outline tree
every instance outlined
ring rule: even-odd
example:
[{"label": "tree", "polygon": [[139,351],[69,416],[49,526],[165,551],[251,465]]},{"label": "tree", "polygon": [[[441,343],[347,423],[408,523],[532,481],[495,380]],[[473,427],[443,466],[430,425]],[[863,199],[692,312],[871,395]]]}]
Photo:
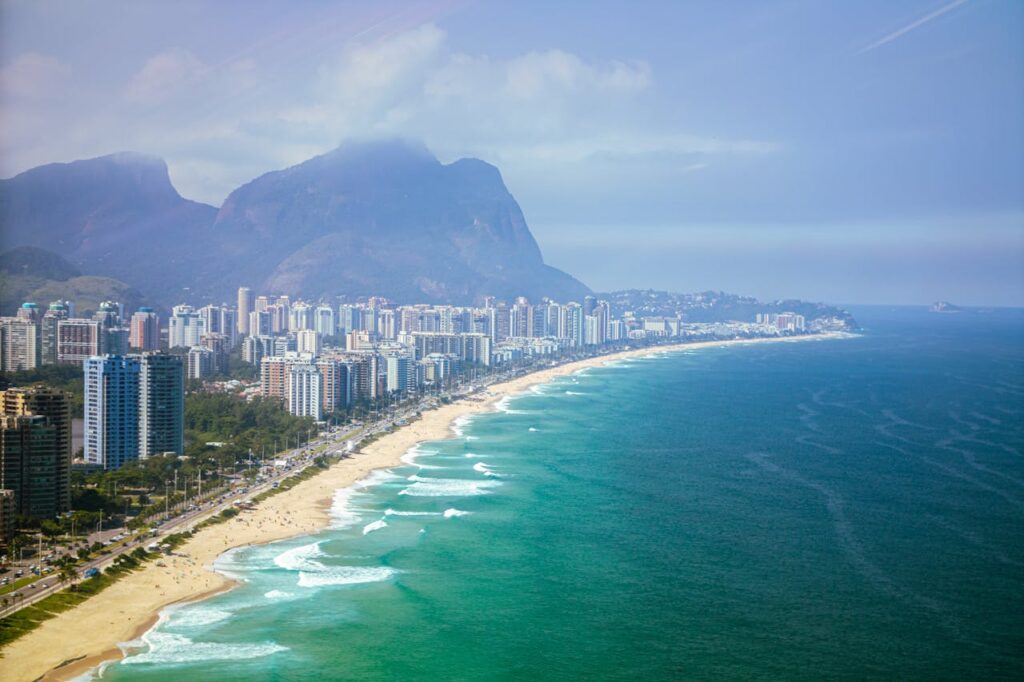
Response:
[{"label": "tree", "polygon": [[63,533],[63,530],[60,524],[52,520],[47,519],[47,520],[42,521],[40,528],[42,533],[48,537],[52,538]]},{"label": "tree", "polygon": [[66,562],[60,569],[58,576],[62,584],[70,581],[74,581],[77,577],[77,572],[73,564]]}]

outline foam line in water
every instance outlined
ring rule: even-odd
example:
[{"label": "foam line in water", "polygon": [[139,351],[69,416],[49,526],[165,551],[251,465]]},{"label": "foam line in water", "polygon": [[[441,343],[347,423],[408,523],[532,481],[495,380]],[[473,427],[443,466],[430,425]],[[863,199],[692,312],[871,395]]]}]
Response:
[{"label": "foam line in water", "polygon": [[416,481],[410,486],[398,493],[402,495],[429,497],[451,497],[472,496],[489,494],[494,487],[499,486],[500,482],[492,480],[481,481],[457,479],[423,479],[416,476]]},{"label": "foam line in water", "polygon": [[538,429],[534,427],[529,427],[528,431],[531,432],[538,432]]},{"label": "foam line in water", "polygon": [[505,414],[526,414],[529,412],[522,410],[511,409],[510,404],[513,400],[524,396],[520,395],[514,395],[510,396],[505,396],[494,404],[494,409]]},{"label": "foam line in water", "polygon": [[426,450],[422,449],[421,444],[416,444],[401,456],[401,461],[407,465],[416,466],[423,469],[441,468],[431,465],[423,464],[418,461],[421,456],[430,456],[439,454],[439,450]]},{"label": "foam line in water", "polygon": [[292,593],[284,591],[278,590],[271,590],[264,593],[264,597],[271,600],[286,599],[292,597]]},{"label": "foam line in water", "polygon": [[213,565],[214,570],[231,579],[241,582],[248,582],[247,578],[244,574],[248,567],[237,556],[248,548],[242,547],[236,547],[225,552],[215,559]]},{"label": "foam line in water", "polygon": [[377,530],[383,529],[388,526],[387,522],[383,518],[365,525],[362,532],[364,536]]},{"label": "foam line in water", "polygon": [[127,657],[122,661],[122,665],[140,665],[149,664],[172,665],[193,663],[197,661],[223,661],[246,660],[268,656],[289,649],[273,642],[251,643],[227,643],[197,642],[183,635],[165,632],[154,629],[142,637],[147,647],[146,651]]},{"label": "foam line in water", "polygon": [[474,470],[487,476],[492,477],[498,477],[499,475],[490,468],[490,466],[482,462],[477,462],[473,467]]},{"label": "foam line in water", "polygon": [[293,548],[282,553],[274,558],[274,564],[285,570],[295,571],[308,570],[315,570],[323,566],[316,559],[325,556],[325,554],[320,547],[321,541]]},{"label": "foam line in water", "polygon": [[175,628],[198,628],[212,625],[230,618],[233,614],[226,610],[206,607],[199,605],[189,605],[189,608],[178,609],[169,613],[168,625]]},{"label": "foam line in water", "polygon": [[459,437],[463,437],[465,434],[465,429],[470,423],[474,415],[461,415],[454,420],[451,425],[452,431]]},{"label": "foam line in water", "polygon": [[438,512],[412,511],[399,511],[389,508],[385,512],[385,516],[435,516],[441,514]]},{"label": "foam line in water", "polygon": [[386,581],[396,574],[396,570],[389,567],[363,567],[347,566],[333,568],[316,572],[301,572],[298,583],[299,587],[315,587],[339,585],[350,585]]},{"label": "foam line in water", "polygon": [[444,511],[443,515],[445,519],[464,516],[471,514],[472,512],[465,511],[454,508],[449,508]]}]

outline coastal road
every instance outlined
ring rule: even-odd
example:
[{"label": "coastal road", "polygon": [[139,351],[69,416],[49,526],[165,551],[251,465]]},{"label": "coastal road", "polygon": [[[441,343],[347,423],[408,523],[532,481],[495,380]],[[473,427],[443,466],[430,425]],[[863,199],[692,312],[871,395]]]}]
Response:
[{"label": "coastal road", "polygon": [[[110,566],[120,556],[152,543],[162,544],[168,536],[186,529],[233,506],[235,502],[241,501],[266,491],[301,468],[311,463],[318,454],[313,454],[313,449],[326,445],[329,453],[337,453],[339,449],[331,450],[332,446],[342,446],[360,429],[356,428],[329,434],[275,458],[287,460],[288,465],[284,467],[273,467],[271,475],[255,484],[233,491],[227,492],[213,500],[207,501],[166,520],[154,529],[146,533],[132,536],[106,554],[94,557],[76,566],[76,570],[82,577],[87,570],[94,568],[101,571]],[[0,609],[0,618],[37,602],[67,587],[54,573],[7,595],[14,600],[7,608]],[[117,529],[103,532],[112,536],[118,534]]]}]

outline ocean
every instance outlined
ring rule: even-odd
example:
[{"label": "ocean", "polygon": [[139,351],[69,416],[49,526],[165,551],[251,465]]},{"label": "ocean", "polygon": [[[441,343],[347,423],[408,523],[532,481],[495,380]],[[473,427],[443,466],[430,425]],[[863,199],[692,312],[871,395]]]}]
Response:
[{"label": "ocean", "polygon": [[333,501],[333,527],[320,534],[229,552],[217,567],[243,581],[239,588],[196,604],[167,609],[154,629],[128,647],[132,655],[102,671],[108,680],[468,680],[907,679],[1024,678],[1024,311],[970,311],[955,315],[873,307],[853,310],[865,330],[855,338],[701,349],[614,362],[545,384],[500,404],[500,411],[461,421],[456,439],[422,444],[394,470],[378,472]]}]

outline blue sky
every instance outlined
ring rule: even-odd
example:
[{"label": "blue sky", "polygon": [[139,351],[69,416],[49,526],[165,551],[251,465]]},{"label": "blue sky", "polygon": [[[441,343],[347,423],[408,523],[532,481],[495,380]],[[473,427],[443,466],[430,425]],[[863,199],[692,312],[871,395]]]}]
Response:
[{"label": "blue sky", "polygon": [[645,285],[676,290],[723,289],[769,298],[794,296],[840,302],[923,303],[938,299],[981,305],[1024,305],[1024,3],[1013,0],[714,2],[185,2],[61,3],[17,0],[0,2],[0,172],[6,177],[32,166],[130,149],[163,156],[182,195],[218,205],[232,188],[264,172],[295,163],[353,137],[400,135],[423,139],[444,162],[470,154],[499,165],[550,263],[576,274],[596,290]]}]

